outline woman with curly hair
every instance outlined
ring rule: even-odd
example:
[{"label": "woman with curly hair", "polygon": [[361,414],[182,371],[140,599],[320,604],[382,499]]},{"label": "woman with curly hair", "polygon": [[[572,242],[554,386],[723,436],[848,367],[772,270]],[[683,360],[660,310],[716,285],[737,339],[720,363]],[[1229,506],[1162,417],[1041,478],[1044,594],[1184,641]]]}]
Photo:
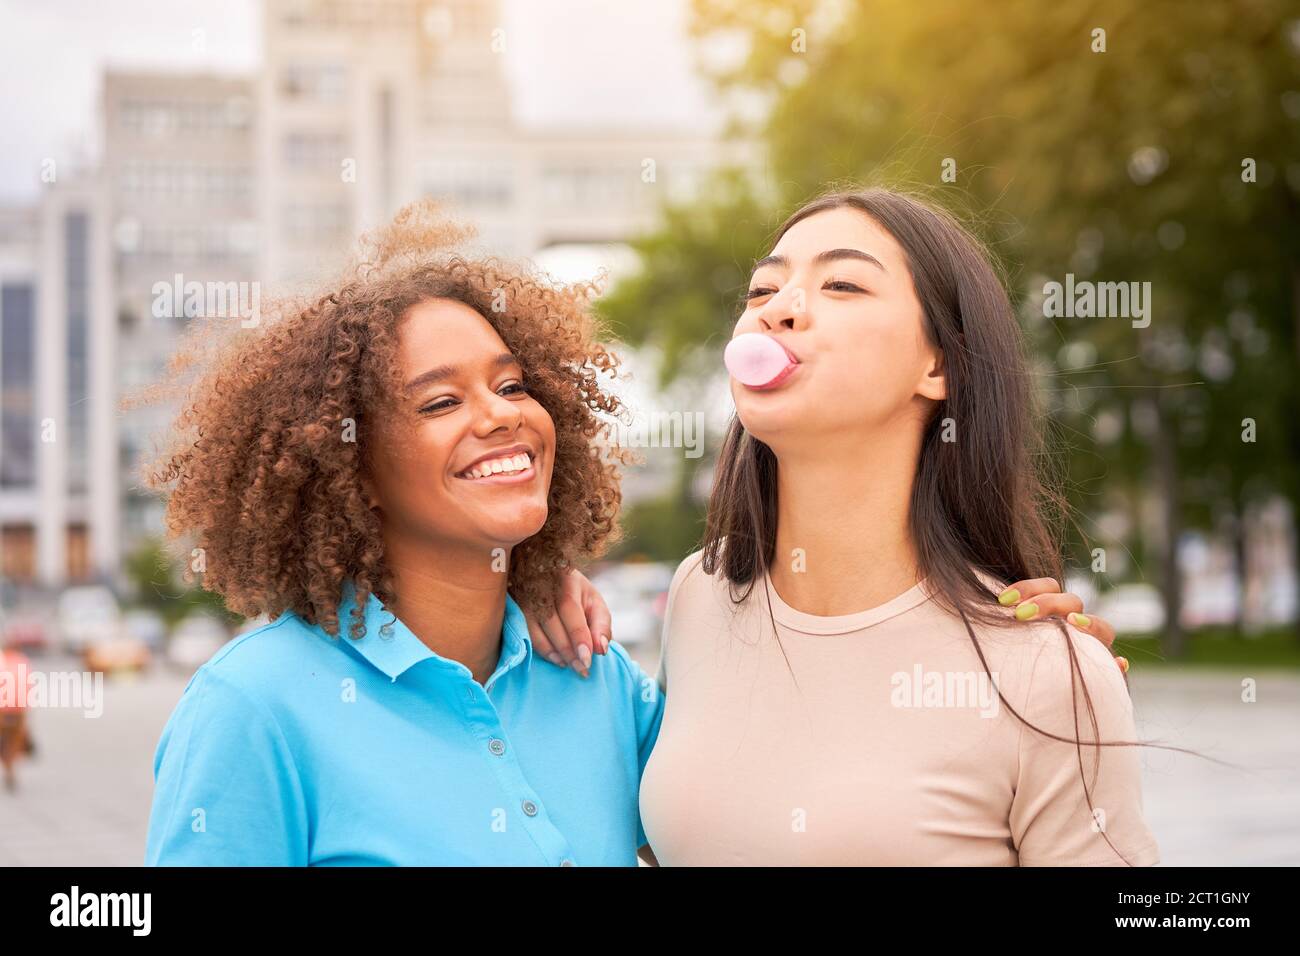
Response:
[{"label": "woman with curly hair", "polygon": [[[554,593],[574,587],[569,568],[599,553],[613,535],[620,496],[616,463],[593,449],[602,413],[621,410],[599,381],[617,362],[595,339],[587,305],[592,286],[555,286],[521,267],[449,252],[465,235],[416,205],[375,236],[348,278],[314,301],[283,307],[273,320],[217,338],[198,332],[176,370],[200,370],[175,425],[175,445],[148,473],[151,486],[168,490],[168,530],[194,542],[192,567],[232,611],[273,621],[228,643],[194,675],[160,737],[146,863],[231,865],[430,864],[634,865],[645,840],[637,807],[638,782],[661,721],[663,702],[654,683],[619,646],[596,640],[600,659],[572,670],[535,661],[525,608],[562,641]],[[607,613],[586,596],[592,624],[607,638]]]}]

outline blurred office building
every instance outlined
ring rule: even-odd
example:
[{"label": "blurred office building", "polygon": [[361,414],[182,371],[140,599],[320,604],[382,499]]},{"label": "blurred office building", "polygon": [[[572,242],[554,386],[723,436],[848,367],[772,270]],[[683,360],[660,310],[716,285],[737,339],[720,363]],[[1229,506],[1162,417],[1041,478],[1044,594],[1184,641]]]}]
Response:
[{"label": "blurred office building", "polygon": [[101,85],[102,152],[96,168],[78,175],[53,175],[36,207],[0,209],[0,407],[0,561],[10,586],[51,589],[88,581],[122,585],[122,560],[142,539],[162,532],[162,503],[141,488],[138,469],[174,410],[164,403],[121,409],[120,399],[159,379],[188,324],[196,317],[242,319],[249,301],[296,289],[341,267],[357,233],[383,222],[407,201],[433,195],[478,229],[480,246],[505,255],[534,257],[568,248],[605,250],[652,226],[662,201],[691,197],[710,167],[743,159],[744,146],[689,129],[540,129],[517,126],[503,64],[498,3],[490,0],[263,0],[263,63],[255,75],[107,70]]},{"label": "blurred office building", "polygon": [[530,256],[557,245],[617,243],[652,225],[662,200],[690,198],[705,172],[722,158],[742,159],[744,147],[695,132],[669,129],[527,129],[515,123],[504,65],[504,36],[496,0],[396,0],[392,3],[278,0],[264,4],[265,69],[258,79],[260,211],[264,237],[262,275],[272,281],[311,279],[337,263],[350,237],[389,218],[405,201],[433,195],[477,227],[482,244],[500,254]]},{"label": "blurred office building", "polygon": [[112,316],[111,259],[108,243],[109,214],[101,181],[94,174],[69,174],[66,180],[51,166],[47,191],[38,207],[0,212],[0,446],[0,562],[5,580],[13,584],[56,587],[69,580],[86,580],[112,573],[120,558],[120,502],[116,477],[115,398],[118,390],[116,325]]},{"label": "blurred office building", "polygon": [[[112,325],[118,340],[118,389],[128,396],[159,379],[189,320],[183,289],[190,283],[219,287],[255,281],[259,253],[256,190],[254,83],[248,78],[215,76],[109,72],[104,76],[102,104],[105,188],[112,219],[111,236],[114,288]],[[161,501],[141,488],[137,469],[174,410],[162,403],[117,412],[118,448],[115,465],[122,492],[122,535],[125,546],[161,528]]]}]

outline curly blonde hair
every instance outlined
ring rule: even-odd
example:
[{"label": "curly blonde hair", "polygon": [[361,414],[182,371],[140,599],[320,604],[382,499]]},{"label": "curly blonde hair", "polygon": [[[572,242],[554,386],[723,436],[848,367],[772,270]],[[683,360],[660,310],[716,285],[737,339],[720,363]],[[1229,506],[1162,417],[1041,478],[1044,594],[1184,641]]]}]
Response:
[{"label": "curly blonde hair", "polygon": [[[386,603],[394,597],[377,516],[362,494],[370,417],[396,388],[398,322],[410,307],[434,297],[468,304],[489,322],[521,364],[532,395],[555,421],[556,447],[547,521],[538,533],[512,550],[508,587],[522,607],[542,616],[552,608],[558,573],[578,562],[599,556],[618,535],[622,450],[593,441],[606,427],[595,413],[620,415],[624,407],[600,380],[619,366],[619,357],[598,342],[589,303],[599,289],[594,283],[556,284],[527,266],[492,257],[475,259],[458,250],[473,231],[441,216],[434,204],[423,202],[405,207],[390,224],[362,238],[360,251],[338,282],[316,298],[280,301],[254,330],[199,322],[171,366],[171,375],[143,400],[183,387],[187,393],[173,425],[170,448],[144,468],[147,486],[168,493],[165,521],[171,537],[190,536],[206,558],[202,586],[221,595],[229,609],[249,617],[292,610],[331,635],[339,634],[338,608],[346,581],[355,582],[357,600],[350,635],[364,637],[363,608],[371,593]],[[340,440],[351,419],[355,441]]]}]

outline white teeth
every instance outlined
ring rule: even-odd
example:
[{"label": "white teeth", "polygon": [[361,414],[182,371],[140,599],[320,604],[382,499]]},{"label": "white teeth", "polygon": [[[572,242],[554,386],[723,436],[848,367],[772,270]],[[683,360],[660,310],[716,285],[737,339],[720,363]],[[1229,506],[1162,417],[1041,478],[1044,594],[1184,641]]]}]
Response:
[{"label": "white teeth", "polygon": [[526,470],[531,464],[529,453],[522,453],[517,455],[481,463],[467,470],[463,475],[471,479],[486,477],[496,474],[511,474]]}]

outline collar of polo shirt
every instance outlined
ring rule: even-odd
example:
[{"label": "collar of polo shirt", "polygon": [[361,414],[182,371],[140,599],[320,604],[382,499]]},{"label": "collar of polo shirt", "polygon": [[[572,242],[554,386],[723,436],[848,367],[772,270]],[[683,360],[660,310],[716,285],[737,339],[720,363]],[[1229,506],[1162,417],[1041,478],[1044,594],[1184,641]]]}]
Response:
[{"label": "collar of polo shirt", "polygon": [[[365,610],[366,635],[358,641],[348,636],[352,613],[356,605],[354,583],[349,581],[344,584],[343,598],[338,611],[340,635],[370,663],[395,682],[401,674],[416,664],[431,659],[451,669],[465,669],[462,663],[441,656],[432,651],[383,605],[373,593],[369,596]],[[503,646],[501,664],[495,677],[521,663],[526,671],[531,667],[533,650],[523,612],[511,595],[507,594],[503,631]]]}]

